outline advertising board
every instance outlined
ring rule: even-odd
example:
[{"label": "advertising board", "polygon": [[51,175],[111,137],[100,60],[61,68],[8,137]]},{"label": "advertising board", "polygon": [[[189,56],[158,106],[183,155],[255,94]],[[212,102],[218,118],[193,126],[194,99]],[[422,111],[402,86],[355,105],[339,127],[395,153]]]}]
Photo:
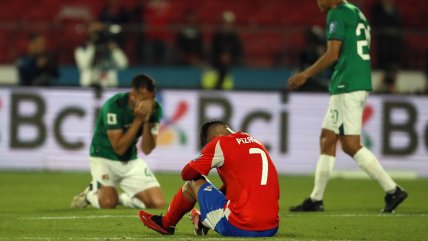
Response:
[{"label": "advertising board", "polygon": [[[162,123],[157,148],[148,156],[142,156],[149,164],[153,170],[180,171],[184,164],[199,154],[199,125],[207,120],[215,118],[227,121],[233,130],[241,130],[249,133],[266,145],[280,173],[297,174],[312,174],[319,154],[319,137],[321,124],[327,107],[328,95],[295,93],[285,96],[278,92],[219,92],[172,90],[160,90],[157,97],[164,106],[164,119]],[[0,168],[9,169],[89,170],[88,151],[94,126],[97,111],[106,99],[119,91],[128,91],[123,89],[107,90],[99,99],[90,89],[25,89],[0,89]],[[384,96],[370,95],[364,111],[362,141],[380,160],[387,171],[409,171],[421,176],[428,176],[428,102],[426,97],[408,96]],[[338,156],[335,170],[358,170],[358,166],[352,159],[341,152],[338,143]]]}]

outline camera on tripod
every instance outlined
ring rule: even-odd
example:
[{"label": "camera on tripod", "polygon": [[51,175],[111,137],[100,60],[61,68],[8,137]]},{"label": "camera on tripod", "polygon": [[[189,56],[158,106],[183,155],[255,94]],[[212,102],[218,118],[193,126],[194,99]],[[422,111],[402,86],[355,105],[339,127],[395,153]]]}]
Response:
[{"label": "camera on tripod", "polygon": [[114,33],[112,33],[108,27],[104,27],[104,28],[95,32],[94,43],[97,46],[103,45],[107,45],[109,42],[114,41]]},{"label": "camera on tripod", "polygon": [[120,26],[116,25],[107,25],[109,26],[104,26],[96,31],[94,33],[93,39],[92,39],[95,46],[95,56],[94,60],[93,65],[101,69],[108,69],[114,67],[111,58],[111,54],[112,48],[116,43],[117,34],[121,32]]}]

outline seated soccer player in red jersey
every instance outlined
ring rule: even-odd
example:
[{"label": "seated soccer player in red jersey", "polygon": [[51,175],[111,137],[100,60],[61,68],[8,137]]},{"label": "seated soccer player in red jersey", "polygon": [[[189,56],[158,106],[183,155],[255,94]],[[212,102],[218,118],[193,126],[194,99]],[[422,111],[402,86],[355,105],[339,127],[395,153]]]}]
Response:
[{"label": "seated soccer player in red jersey", "polygon": [[[153,215],[143,211],[139,211],[139,217],[145,226],[162,234],[169,235],[174,234],[175,227],[184,214],[190,211],[196,235],[204,235],[211,229],[225,236],[252,237],[269,237],[277,234],[279,223],[278,213],[279,209],[278,201],[280,192],[277,171],[264,145],[247,133],[239,132],[234,133],[223,121],[213,120],[202,124],[200,136],[203,149],[200,156],[189,162],[183,169],[181,174],[185,183],[175,195],[165,216]],[[215,167],[223,183],[219,190],[204,177]],[[192,209],[198,200],[201,211]]]}]

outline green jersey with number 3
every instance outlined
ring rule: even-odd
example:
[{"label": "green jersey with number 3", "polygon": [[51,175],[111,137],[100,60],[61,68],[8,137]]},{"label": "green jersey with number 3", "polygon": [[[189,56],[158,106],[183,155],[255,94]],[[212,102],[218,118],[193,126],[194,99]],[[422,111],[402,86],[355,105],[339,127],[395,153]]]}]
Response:
[{"label": "green jersey with number 3", "polygon": [[[102,157],[110,160],[125,161],[133,160],[137,158],[137,149],[136,144],[142,133],[143,127],[142,125],[137,135],[130,146],[127,150],[124,155],[118,155],[114,150],[109,140],[107,133],[108,130],[123,130],[125,133],[131,125],[135,117],[135,116],[129,105],[129,93],[119,93],[107,100],[99,111],[96,123],[95,131],[92,140],[90,148],[90,156],[95,157]],[[163,109],[159,102],[155,101],[155,105],[149,120],[150,123],[160,123],[163,113]]]},{"label": "green jersey with number 3", "polygon": [[369,53],[370,47],[370,26],[363,13],[355,6],[349,3],[345,2],[329,10],[327,18],[327,40],[338,40],[342,42],[340,57],[334,66],[334,70],[330,82],[329,91],[331,95],[339,94],[362,90],[372,90],[370,57]]}]

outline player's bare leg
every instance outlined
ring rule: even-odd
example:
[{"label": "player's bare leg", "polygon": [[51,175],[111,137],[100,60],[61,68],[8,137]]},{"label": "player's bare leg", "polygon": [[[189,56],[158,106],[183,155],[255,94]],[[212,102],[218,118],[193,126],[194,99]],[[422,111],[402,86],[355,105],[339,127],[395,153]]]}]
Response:
[{"label": "player's bare leg", "polygon": [[385,208],[380,211],[389,213],[394,211],[397,206],[406,199],[408,195],[406,191],[399,187],[386,172],[381,165],[377,158],[366,148],[360,144],[360,135],[348,135],[340,137],[341,144],[344,151],[346,153],[354,159],[360,167],[363,170],[373,179],[377,181],[386,193],[385,200]]},{"label": "player's bare leg", "polygon": [[198,200],[198,193],[201,186],[207,182],[205,179],[199,179],[199,180],[187,182],[186,183],[183,187],[183,193],[185,193],[185,196],[190,199],[191,198],[197,202]]},{"label": "player's bare leg", "polygon": [[[118,193],[116,189],[116,188],[108,186],[101,186],[97,191],[97,196],[99,204],[99,208],[107,209],[111,209],[116,207],[118,203]],[[92,204],[91,200],[88,199],[88,201]]]},{"label": "player's bare leg", "polygon": [[[165,208],[166,204],[165,199],[161,190],[160,187],[153,187],[138,193],[135,195],[132,201],[136,204],[138,204],[138,202],[139,201],[143,203],[144,204],[146,208],[160,209]],[[138,208],[144,209],[144,207],[140,207]],[[137,200],[134,199],[138,199],[138,200],[137,202]]]}]

